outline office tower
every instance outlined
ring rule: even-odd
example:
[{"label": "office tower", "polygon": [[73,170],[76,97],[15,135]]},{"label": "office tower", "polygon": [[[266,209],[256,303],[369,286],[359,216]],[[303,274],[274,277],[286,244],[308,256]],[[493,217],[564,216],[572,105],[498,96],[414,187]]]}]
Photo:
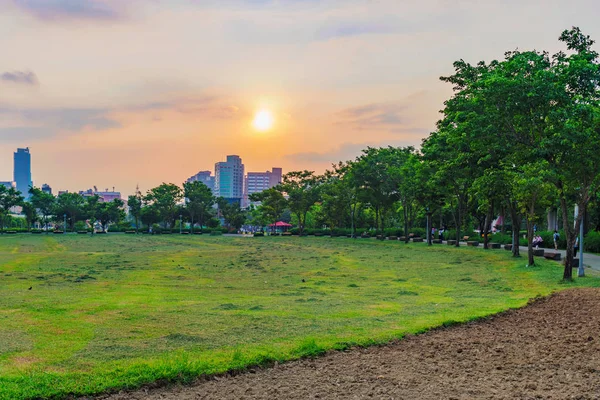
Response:
[{"label": "office tower", "polygon": [[214,192],[215,182],[215,177],[211,175],[211,171],[201,171],[186,180],[186,182],[196,182],[196,181],[200,182],[204,184],[213,192]]},{"label": "office tower", "polygon": [[244,166],[240,157],[236,155],[228,155],[226,162],[217,162],[215,165],[215,179],[214,192],[215,196],[224,198],[231,202],[237,202],[241,204],[244,193]]},{"label": "office tower", "polygon": [[29,189],[32,184],[31,175],[31,157],[30,153],[29,148],[18,148],[14,155],[14,180],[16,184],[16,189],[21,192],[21,195],[27,199],[29,198]]},{"label": "office tower", "polygon": [[260,172],[248,172],[248,173],[245,179],[245,185],[244,206],[250,204],[248,196],[254,193],[258,193],[278,185],[282,180],[282,168],[272,168],[272,171]]},{"label": "office tower", "polygon": [[41,188],[41,190],[43,193],[52,194],[52,188],[47,184],[43,184]]}]

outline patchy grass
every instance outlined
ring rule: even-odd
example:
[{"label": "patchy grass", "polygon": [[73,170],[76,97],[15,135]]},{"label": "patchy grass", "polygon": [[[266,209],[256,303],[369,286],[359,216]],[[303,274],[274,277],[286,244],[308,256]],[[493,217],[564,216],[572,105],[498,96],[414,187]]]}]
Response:
[{"label": "patchy grass", "polygon": [[541,259],[535,268],[525,268],[525,258],[515,262],[506,251],[409,244],[364,239],[275,237],[257,239],[227,237],[111,235],[93,237],[72,235],[39,236],[19,235],[0,237],[0,399],[55,398],[129,388],[158,380],[188,382],[200,375],[243,369],[247,366],[320,355],[327,350],[379,343],[447,324],[465,321],[527,304],[528,299],[573,286],[600,286],[600,281],[593,276],[560,285],[561,265]]}]

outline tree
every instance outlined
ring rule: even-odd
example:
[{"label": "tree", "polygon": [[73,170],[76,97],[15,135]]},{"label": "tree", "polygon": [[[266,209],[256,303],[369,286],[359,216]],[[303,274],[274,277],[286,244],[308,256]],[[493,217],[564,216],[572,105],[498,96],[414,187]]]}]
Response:
[{"label": "tree", "polygon": [[102,226],[103,231],[107,230],[110,223],[117,223],[123,220],[125,216],[125,213],[123,209],[124,203],[121,199],[115,199],[109,202],[100,203],[98,209],[98,219]]},{"label": "tree", "polygon": [[194,181],[196,182],[187,182],[183,184],[184,192],[184,196],[186,200],[186,206],[187,212],[190,218],[190,228],[192,234],[195,220],[200,224],[200,229],[211,214],[212,207],[215,203],[215,199],[210,189],[202,182]]},{"label": "tree", "polygon": [[283,183],[277,186],[278,190],[288,195],[287,205],[291,212],[297,216],[300,236],[304,231],[306,220],[306,216],[311,207],[320,199],[320,178],[314,175],[314,171],[293,171],[283,176]]},{"label": "tree", "polygon": [[140,215],[140,219],[143,224],[150,228],[153,225],[159,223],[161,219],[160,213],[156,206],[151,204],[152,205],[145,205],[141,208]]},{"label": "tree", "polygon": [[275,188],[271,188],[258,193],[254,193],[249,196],[249,199],[254,202],[260,202],[261,204],[257,207],[258,217],[259,220],[264,223],[275,223],[280,219],[287,206],[286,200],[280,190]]},{"label": "tree", "polygon": [[[83,196],[77,193],[62,193],[57,198],[54,214],[57,221],[62,221],[63,215],[66,215],[69,227],[73,232],[75,223],[85,218],[85,206],[86,202]],[[68,229],[65,225],[64,230]]]},{"label": "tree", "polygon": [[38,219],[38,217],[36,209],[32,203],[30,202],[24,202],[22,206],[22,213],[25,217],[27,225],[27,229],[30,230],[32,226]]},{"label": "tree", "polygon": [[149,204],[155,207],[156,210],[159,214],[165,228],[168,226],[173,229],[178,213],[177,203],[183,199],[183,192],[181,188],[174,184],[164,183],[150,190],[143,199]]},{"label": "tree", "polygon": [[49,193],[44,193],[41,189],[34,187],[29,189],[30,196],[29,200],[33,206],[42,217],[42,221],[44,225],[45,229],[47,229],[48,218],[53,214],[54,209],[56,200],[54,196]]},{"label": "tree", "polygon": [[92,230],[92,235],[94,234],[95,224],[99,216],[100,211],[102,204],[100,203],[100,199],[98,195],[91,196],[87,197],[86,196],[85,213],[87,218],[89,219]]},{"label": "tree", "polygon": [[21,193],[14,188],[7,188],[3,185],[0,185],[0,229],[4,229],[5,225],[5,221],[8,217],[10,213],[11,208],[23,204],[24,197],[19,194]]},{"label": "tree", "polygon": [[217,200],[219,211],[224,219],[226,224],[228,228],[232,228],[239,229],[244,223],[246,219],[245,213],[237,202],[229,203],[224,197],[218,197]]},{"label": "tree", "polygon": [[143,201],[140,193],[136,191],[136,194],[128,196],[128,200],[127,202],[129,210],[129,214],[134,218],[136,233],[138,232],[139,227],[139,223],[141,216]]}]

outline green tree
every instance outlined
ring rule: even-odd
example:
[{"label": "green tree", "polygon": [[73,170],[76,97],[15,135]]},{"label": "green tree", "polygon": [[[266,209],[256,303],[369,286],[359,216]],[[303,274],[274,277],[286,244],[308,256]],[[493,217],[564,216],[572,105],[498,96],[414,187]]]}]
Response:
[{"label": "green tree", "polygon": [[30,202],[24,202],[22,206],[22,213],[25,217],[27,225],[27,229],[30,230],[33,224],[38,220],[38,216],[37,211],[34,205]]},{"label": "green tree", "polygon": [[296,215],[298,222],[299,233],[302,234],[306,224],[306,218],[307,214],[311,208],[320,198],[320,187],[321,179],[311,171],[303,170],[305,171],[294,171],[284,175],[282,184],[276,186],[282,193],[286,193],[288,197],[287,204],[291,212]]},{"label": "green tree", "polygon": [[115,199],[109,202],[99,203],[98,212],[98,219],[102,226],[103,231],[107,231],[109,224],[113,223],[117,223],[121,221],[125,218],[125,213],[123,209],[124,203],[121,199]]},{"label": "green tree", "polygon": [[155,207],[159,214],[165,228],[168,226],[172,229],[175,225],[175,221],[178,215],[178,208],[177,204],[183,199],[183,192],[181,188],[174,184],[164,183],[150,190],[143,199],[149,204]]},{"label": "green tree", "polygon": [[260,202],[256,209],[258,213],[257,220],[261,222],[261,225],[277,222],[281,217],[287,206],[286,200],[280,190],[275,188],[271,188],[258,193],[254,193],[249,196],[249,199],[254,202]]},{"label": "green tree", "polygon": [[56,205],[54,211],[55,217],[58,223],[63,220],[63,216],[66,214],[68,226],[63,228],[66,230],[68,228],[72,231],[74,230],[75,223],[85,219],[86,210],[85,209],[86,202],[83,196],[77,193],[61,193],[56,199]]},{"label": "green tree", "polygon": [[225,221],[226,226],[230,229],[232,228],[239,229],[243,225],[246,220],[246,215],[237,202],[229,203],[224,197],[218,197],[217,200],[219,211]]},{"label": "green tree", "polygon": [[29,200],[31,203],[42,217],[42,221],[44,225],[45,229],[47,229],[47,226],[49,217],[53,215],[56,200],[54,196],[48,193],[43,192],[40,188],[33,187],[29,189],[30,196]]},{"label": "green tree", "polygon": [[210,219],[212,207],[215,203],[215,199],[211,191],[204,183],[195,181],[197,182],[187,182],[183,184],[184,192],[184,196],[186,200],[186,207],[187,213],[190,219],[190,227],[191,233],[193,233],[194,221],[198,222],[201,229],[209,217]]},{"label": "green tree", "polygon": [[141,216],[143,201],[141,194],[138,191],[136,194],[128,196],[127,204],[129,209],[129,214],[133,217],[135,225],[136,233],[138,232],[139,228],[139,224]]}]

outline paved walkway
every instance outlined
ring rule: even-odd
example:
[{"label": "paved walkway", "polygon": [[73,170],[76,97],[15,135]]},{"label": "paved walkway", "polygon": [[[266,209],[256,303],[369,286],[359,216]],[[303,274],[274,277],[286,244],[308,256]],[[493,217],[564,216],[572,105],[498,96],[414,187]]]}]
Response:
[{"label": "paved walkway", "polygon": [[[583,262],[585,267],[588,267],[593,270],[600,272],[600,255],[589,253],[584,253]],[[542,248],[548,252],[557,252],[561,254],[561,263],[565,258],[566,250],[554,250],[554,248]],[[527,257],[528,247],[526,246],[520,246],[521,257]],[[480,243],[479,248],[483,249],[483,243]],[[465,242],[461,242],[461,246],[466,246]],[[443,244],[447,244],[445,240]],[[576,258],[579,254],[578,252]]]}]

